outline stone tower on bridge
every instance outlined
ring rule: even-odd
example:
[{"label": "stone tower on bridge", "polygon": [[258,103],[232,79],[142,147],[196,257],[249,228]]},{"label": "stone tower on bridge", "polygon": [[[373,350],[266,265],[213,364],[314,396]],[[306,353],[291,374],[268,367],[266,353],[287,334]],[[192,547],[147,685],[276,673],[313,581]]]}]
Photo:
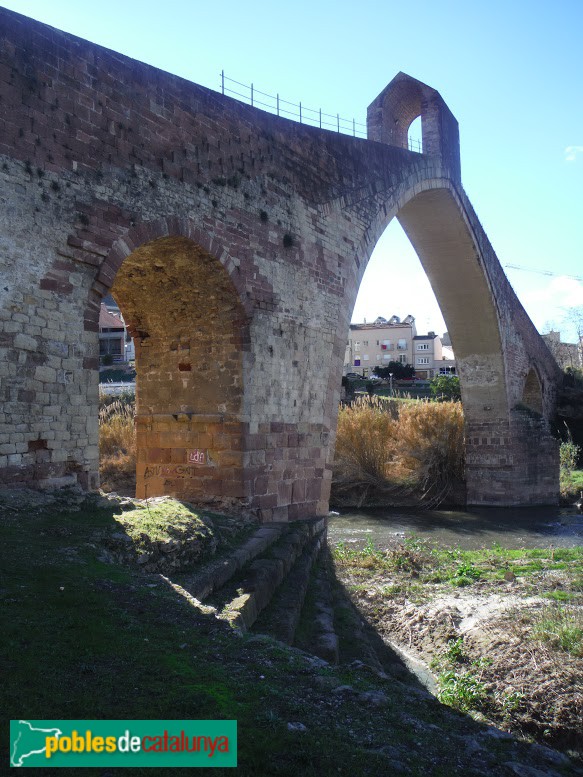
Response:
[{"label": "stone tower on bridge", "polygon": [[[557,367],[514,294],[461,185],[458,124],[437,91],[400,73],[368,108],[368,140],[344,136],[277,117],[0,8],[0,268],[0,365],[3,427],[0,448],[0,484],[98,486],[98,321],[101,298],[112,290],[137,344],[137,496],[167,493],[195,501],[234,499],[255,509],[263,520],[290,519],[327,512],[345,338],[360,282],[375,244],[392,218],[397,217],[414,246],[431,281],[456,350],[465,412],[468,502],[478,506],[553,503],[558,495],[558,454],[547,425],[554,408]],[[424,153],[406,149],[407,128],[420,115]]]}]

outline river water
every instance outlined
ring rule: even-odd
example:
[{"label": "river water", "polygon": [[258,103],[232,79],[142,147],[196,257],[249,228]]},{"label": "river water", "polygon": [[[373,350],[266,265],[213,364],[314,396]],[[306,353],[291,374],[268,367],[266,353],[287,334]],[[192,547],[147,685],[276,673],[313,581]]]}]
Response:
[{"label": "river water", "polygon": [[583,544],[583,515],[574,507],[538,507],[534,508],[473,508],[466,511],[438,510],[416,512],[397,509],[375,509],[331,514],[329,518],[328,537],[332,546],[342,541],[358,549],[370,540],[378,547],[385,547],[411,533],[442,546],[459,546],[465,549],[489,548],[496,543],[506,548],[561,547],[570,547]]}]

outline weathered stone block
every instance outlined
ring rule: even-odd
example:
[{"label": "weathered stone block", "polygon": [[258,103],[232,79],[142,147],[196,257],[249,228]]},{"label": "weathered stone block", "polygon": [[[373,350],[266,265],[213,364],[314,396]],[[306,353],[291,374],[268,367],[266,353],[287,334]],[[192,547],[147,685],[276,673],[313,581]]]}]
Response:
[{"label": "weathered stone block", "polygon": [[[524,401],[547,421],[552,416],[557,373],[550,356],[515,297],[460,182],[457,122],[436,91],[401,73],[371,105],[369,133],[374,143],[298,125],[0,9],[1,69],[40,86],[25,97],[8,82],[0,82],[3,110],[15,127],[42,126],[41,147],[32,132],[4,133],[0,196],[11,208],[0,211],[1,268],[11,281],[0,285],[0,365],[6,426],[50,441],[48,469],[59,483],[69,465],[87,482],[97,475],[98,319],[100,298],[112,287],[135,339],[138,374],[138,488],[141,495],[173,492],[183,498],[246,499],[264,520],[326,512],[344,341],[360,281],[376,242],[395,213],[413,241],[447,319],[459,364],[468,434],[468,492],[472,502],[505,504],[554,500],[557,494],[557,454],[546,429],[513,417],[513,408]],[[416,114],[422,117],[428,146],[422,156],[398,147],[403,129]],[[30,158],[59,189],[59,202],[49,199],[37,212],[38,183],[25,169]],[[124,123],[124,138],[100,115],[90,118],[86,106],[102,104]],[[36,462],[18,460],[17,481],[35,484]],[[56,58],[69,63],[69,70],[51,71],[50,86],[45,69]],[[189,464],[188,455],[209,454],[211,465]],[[4,457],[0,483],[15,479]],[[137,159],[129,135],[142,138]],[[262,210],[269,213],[268,225],[257,217]],[[95,77],[71,79],[90,69]],[[286,233],[293,234],[292,246],[283,246]]]}]

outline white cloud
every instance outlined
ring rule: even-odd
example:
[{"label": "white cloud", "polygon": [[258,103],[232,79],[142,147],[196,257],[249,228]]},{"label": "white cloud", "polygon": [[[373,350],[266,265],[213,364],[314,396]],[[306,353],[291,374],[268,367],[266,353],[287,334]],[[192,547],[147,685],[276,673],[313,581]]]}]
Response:
[{"label": "white cloud", "polygon": [[557,276],[541,287],[533,288],[521,292],[518,283],[514,286],[521,301],[530,317],[540,331],[545,331],[550,320],[559,328],[566,339],[572,339],[575,335],[568,314],[569,309],[583,306],[583,283],[565,276]]},{"label": "white cloud", "polygon": [[583,153],[583,146],[579,145],[575,145],[571,146],[567,146],[565,149],[565,161],[570,162],[576,161],[578,155]]},{"label": "white cloud", "polygon": [[555,307],[566,307],[568,308],[583,305],[583,283],[574,279],[564,276],[556,276],[546,286],[526,292],[523,296],[528,303],[533,304],[547,303]]}]

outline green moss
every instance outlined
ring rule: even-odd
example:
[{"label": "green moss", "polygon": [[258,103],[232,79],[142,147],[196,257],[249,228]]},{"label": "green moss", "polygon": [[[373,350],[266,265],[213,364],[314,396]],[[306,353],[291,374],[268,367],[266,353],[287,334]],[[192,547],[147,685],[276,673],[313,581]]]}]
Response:
[{"label": "green moss", "polygon": [[179,541],[198,536],[203,537],[213,536],[212,522],[207,514],[195,511],[191,506],[173,499],[168,499],[162,502],[140,505],[117,516],[115,518],[138,547],[144,543],[144,534],[153,542],[167,542],[173,540]]}]

